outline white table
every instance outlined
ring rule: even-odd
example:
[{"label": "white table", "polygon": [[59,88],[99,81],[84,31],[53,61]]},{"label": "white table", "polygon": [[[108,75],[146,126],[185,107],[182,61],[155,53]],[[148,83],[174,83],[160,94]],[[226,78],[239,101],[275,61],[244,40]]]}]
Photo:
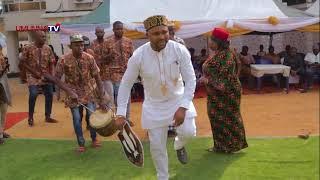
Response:
[{"label": "white table", "polygon": [[279,64],[253,64],[249,66],[251,67],[251,73],[253,76],[258,78],[261,77],[266,74],[281,74],[285,77],[289,77],[290,73],[290,71],[291,67]]},{"label": "white table", "polygon": [[267,74],[269,75],[272,74],[282,74],[286,79],[286,84],[287,94],[289,91],[289,83],[288,79],[290,75],[290,71],[291,67],[279,64],[252,64],[251,66],[250,64],[251,70],[251,75],[257,78],[257,87],[259,92],[261,88],[261,77],[262,77]]}]

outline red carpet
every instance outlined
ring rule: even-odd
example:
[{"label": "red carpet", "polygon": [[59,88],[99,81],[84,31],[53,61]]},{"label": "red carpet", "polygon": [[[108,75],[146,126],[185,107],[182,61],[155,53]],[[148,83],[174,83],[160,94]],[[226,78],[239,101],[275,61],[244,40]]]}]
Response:
[{"label": "red carpet", "polygon": [[19,122],[27,118],[28,116],[28,112],[16,112],[14,113],[7,113],[5,126],[5,130],[10,128]]}]

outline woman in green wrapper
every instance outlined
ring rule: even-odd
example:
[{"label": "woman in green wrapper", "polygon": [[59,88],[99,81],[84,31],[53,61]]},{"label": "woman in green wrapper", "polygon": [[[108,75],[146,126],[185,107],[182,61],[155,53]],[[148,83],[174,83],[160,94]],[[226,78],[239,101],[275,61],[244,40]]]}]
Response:
[{"label": "woman in green wrapper", "polygon": [[210,47],[216,53],[204,63],[203,68],[204,77],[201,79],[201,83],[205,83],[208,96],[207,99],[207,109],[213,136],[214,146],[208,150],[211,152],[234,153],[249,146],[246,141],[245,131],[240,111],[241,85],[238,78],[239,62],[237,57],[234,51],[230,50],[228,38],[229,38],[229,33],[225,30],[221,28],[216,28],[212,31]]}]

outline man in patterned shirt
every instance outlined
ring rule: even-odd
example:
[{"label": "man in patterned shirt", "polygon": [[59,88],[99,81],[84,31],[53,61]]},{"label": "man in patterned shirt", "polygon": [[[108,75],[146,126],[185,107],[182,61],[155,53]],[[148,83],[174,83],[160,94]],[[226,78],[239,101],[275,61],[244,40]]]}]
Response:
[{"label": "man in patterned shirt", "polygon": [[[110,99],[104,92],[102,83],[96,63],[93,57],[87,53],[84,52],[84,43],[81,34],[77,34],[70,37],[70,47],[72,51],[61,58],[58,63],[56,69],[56,74],[55,76],[59,79],[61,79],[62,75],[65,74],[65,81],[66,85],[76,93],[78,97],[72,97],[67,94],[65,101],[66,106],[70,108],[72,114],[74,129],[76,134],[79,147],[77,150],[80,153],[85,151],[85,141],[82,130],[81,121],[80,108],[84,108],[80,105],[83,104],[88,108],[86,114],[87,112],[89,118],[92,111],[95,111],[94,96],[94,91],[93,84],[97,84],[99,91],[98,90],[99,103],[100,107],[105,107],[105,105]],[[101,146],[96,136],[96,131],[90,127],[90,134],[92,141],[92,147],[96,148]]]},{"label": "man in patterned shirt", "polygon": [[[41,31],[38,31],[33,33],[35,42],[26,47],[23,52],[21,62],[19,63],[25,63],[27,64],[36,71],[39,71],[41,74],[46,73],[53,74],[54,65],[55,59],[54,55],[50,47],[45,44],[46,38],[45,32]],[[33,126],[34,122],[33,114],[34,114],[35,105],[38,94],[38,89],[42,87],[45,97],[45,122],[52,123],[57,123],[57,120],[51,118],[52,105],[53,95],[53,84],[47,82],[42,78],[38,79],[31,75],[28,71],[26,74],[27,78],[27,82],[29,90],[29,115],[28,122],[29,126]]]},{"label": "man in patterned shirt", "polygon": [[83,38],[84,44],[84,52],[85,52],[93,56],[94,58],[95,54],[94,56],[94,52],[91,48],[90,50],[91,46],[90,48],[90,39],[86,36],[81,37]]},{"label": "man in patterned shirt", "polygon": [[[127,66],[128,60],[131,56],[133,53],[133,45],[132,40],[123,36],[123,23],[119,21],[117,21],[113,23],[113,29],[114,35],[110,37],[106,40],[106,52],[108,55],[109,62],[109,66],[111,78],[113,85],[114,100],[116,107],[117,105],[117,99],[120,83],[123,76],[126,70]],[[131,124],[129,125],[133,126],[133,124],[130,120],[130,99],[129,97],[129,102],[127,106],[127,121]]]},{"label": "man in patterned shirt", "polygon": [[8,82],[7,76],[8,66],[9,68],[8,63],[2,53],[2,47],[0,44],[0,145],[4,143],[4,138],[8,137],[9,135],[4,132],[5,121],[8,105],[11,105],[11,95]]},{"label": "man in patterned shirt", "polygon": [[[105,35],[104,29],[101,27],[96,27],[95,32],[97,38],[93,41],[90,47],[90,49],[92,49],[94,53],[94,58],[100,70],[100,75],[103,85],[104,89],[109,96],[113,95],[113,87],[112,82],[110,79],[109,61],[107,59],[106,46],[106,42],[104,38],[104,33]],[[111,98],[111,100],[108,105],[109,107],[113,106],[114,102],[113,98]]]}]

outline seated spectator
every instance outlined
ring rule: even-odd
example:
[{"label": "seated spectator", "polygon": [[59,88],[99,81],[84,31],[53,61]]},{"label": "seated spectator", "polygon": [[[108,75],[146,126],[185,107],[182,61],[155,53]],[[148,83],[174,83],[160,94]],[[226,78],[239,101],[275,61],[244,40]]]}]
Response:
[{"label": "seated spectator", "polygon": [[[264,56],[262,58],[268,61],[271,61],[273,65],[274,64],[281,64],[280,59],[280,57],[275,53],[274,52],[274,48],[273,46],[269,46],[268,50],[268,54],[267,54]],[[279,78],[281,78],[281,76],[277,75],[272,75],[272,79],[274,80],[271,80],[275,83],[280,87],[280,83]]]},{"label": "seated spectator", "polygon": [[289,52],[288,56],[284,58],[284,62],[283,64],[291,67],[290,74],[292,76],[300,75],[300,80],[302,80],[303,86],[303,90],[302,88],[301,93],[303,93],[307,92],[308,87],[307,86],[307,76],[308,76],[304,68],[304,61],[302,57],[302,56],[297,53],[297,49],[295,47],[291,47]]},{"label": "seated spectator", "polygon": [[262,57],[266,55],[266,52],[264,50],[264,46],[261,44],[259,48],[261,49],[259,50],[261,51],[257,52],[257,56]]},{"label": "seated spectator", "polygon": [[208,55],[206,49],[201,49],[201,53],[199,59],[199,61],[201,65],[201,70],[202,68],[202,66],[204,62],[208,59]]},{"label": "seated spectator", "polygon": [[273,64],[280,64],[280,57],[276,54],[274,52],[274,47],[272,46],[270,46],[268,50],[270,52],[263,57],[263,58],[269,60],[271,60]]},{"label": "seated spectator", "polygon": [[191,58],[191,61],[193,66],[193,68],[197,57],[195,55],[195,49],[191,47],[192,48],[188,48]]},{"label": "seated spectator", "polygon": [[286,45],[285,50],[283,51],[278,54],[280,58],[281,59],[287,57],[289,54],[291,47],[290,45]]},{"label": "seated spectator", "polygon": [[313,76],[316,75],[319,77],[320,77],[320,61],[319,45],[315,44],[313,47],[313,52],[311,53],[307,53],[307,54],[304,59],[305,61],[306,66],[306,70],[308,77],[307,81],[308,85],[308,86],[312,86],[313,82]]},{"label": "seated spectator", "polygon": [[245,76],[247,77],[251,75],[251,73],[250,64],[254,64],[255,62],[255,61],[252,55],[248,53],[249,49],[248,46],[244,46],[243,45],[242,50],[239,56],[240,56],[241,66],[241,70],[240,77],[244,77]]},{"label": "seated spectator", "polygon": [[195,57],[195,49],[193,48],[189,48],[189,50],[191,57],[192,64],[195,72],[196,78],[198,79],[200,78],[202,73],[201,68],[201,66],[199,62],[199,59],[196,55]]},{"label": "seated spectator", "polygon": [[208,59],[208,55],[206,49],[202,49],[201,52],[200,57],[199,55],[196,59],[198,60],[194,63],[196,63],[196,65],[199,69],[199,70],[201,73],[202,75],[202,66],[204,62]]}]

